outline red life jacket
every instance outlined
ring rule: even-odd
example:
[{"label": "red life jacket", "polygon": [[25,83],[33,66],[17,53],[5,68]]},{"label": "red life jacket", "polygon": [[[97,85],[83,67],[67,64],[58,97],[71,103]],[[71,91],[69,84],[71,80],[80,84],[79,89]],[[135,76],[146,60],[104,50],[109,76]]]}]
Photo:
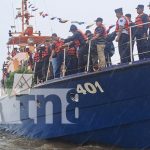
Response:
[{"label": "red life jacket", "polygon": [[[82,31],[78,30],[76,31],[79,32],[82,36],[85,41],[87,40],[87,37]],[[75,47],[77,47],[81,46],[81,44],[79,40],[74,40]]]},{"label": "red life jacket", "polygon": [[48,57],[48,46],[45,46],[45,49],[42,53],[42,58],[46,57],[47,55]]},{"label": "red life jacket", "polygon": [[[124,29],[128,31],[129,34],[129,22],[127,18],[128,17],[122,16],[122,19],[123,17],[126,21],[124,28]],[[119,30],[119,22],[118,24],[119,18],[116,23],[116,32],[120,31]]]},{"label": "red life jacket", "polygon": [[140,24],[143,24],[142,16],[146,14],[143,13],[141,14],[136,17],[135,24],[140,26],[137,26],[137,28],[143,28],[143,25]]},{"label": "red life jacket", "polygon": [[34,62],[39,62],[40,61],[39,54],[38,52],[35,52],[34,57]]},{"label": "red life jacket", "polygon": [[58,41],[54,42],[54,48],[55,46],[54,50],[57,54],[58,53],[62,50],[63,50],[62,46],[64,45],[64,42],[59,39]]},{"label": "red life jacket", "polygon": [[13,50],[11,54],[12,58],[13,57],[17,54],[17,52]]}]

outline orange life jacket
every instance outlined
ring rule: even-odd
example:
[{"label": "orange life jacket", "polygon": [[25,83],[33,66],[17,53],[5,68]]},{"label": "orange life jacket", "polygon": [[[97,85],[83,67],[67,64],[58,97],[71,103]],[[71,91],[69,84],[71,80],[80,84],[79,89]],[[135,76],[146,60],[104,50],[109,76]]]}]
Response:
[{"label": "orange life jacket", "polygon": [[[126,21],[124,28],[124,29],[128,31],[129,34],[129,19],[128,21],[127,17],[123,16],[121,17],[124,18]],[[116,32],[120,31],[119,30],[119,22],[118,24],[119,20],[119,18],[116,23]]]}]

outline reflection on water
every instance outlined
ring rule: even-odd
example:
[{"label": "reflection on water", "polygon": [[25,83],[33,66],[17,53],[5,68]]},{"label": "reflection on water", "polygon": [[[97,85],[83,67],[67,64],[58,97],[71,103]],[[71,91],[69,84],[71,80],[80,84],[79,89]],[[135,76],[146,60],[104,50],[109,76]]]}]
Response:
[{"label": "reflection on water", "polygon": [[79,146],[67,143],[63,143],[58,141],[53,141],[39,140],[41,141],[35,140],[31,140],[23,138],[19,138],[13,135],[7,134],[1,131],[0,132],[0,150],[122,150],[112,147],[111,148],[107,146],[99,146],[93,145]]}]

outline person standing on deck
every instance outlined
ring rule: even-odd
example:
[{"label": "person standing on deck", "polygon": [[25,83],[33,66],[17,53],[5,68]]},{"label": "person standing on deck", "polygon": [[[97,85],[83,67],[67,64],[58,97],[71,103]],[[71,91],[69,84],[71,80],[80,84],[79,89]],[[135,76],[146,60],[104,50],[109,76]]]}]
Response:
[{"label": "person standing on deck", "polygon": [[43,64],[42,55],[42,50],[40,46],[36,48],[36,52],[34,54],[34,61],[35,65],[34,63],[35,67],[35,69],[34,72],[35,70],[34,75],[34,83],[37,84],[38,82],[42,82],[42,68]]},{"label": "person standing on deck", "polygon": [[[131,14],[127,14],[126,13],[125,18],[126,16],[129,22],[129,26],[132,26],[130,27],[137,25],[132,21],[131,17],[132,18]],[[135,35],[136,27],[135,27],[133,28],[132,29],[132,39],[134,40],[135,39]]]},{"label": "person standing on deck", "polygon": [[70,75],[75,74],[78,72],[78,61],[77,54],[77,50],[73,42],[72,42],[67,46],[66,59],[66,75]]},{"label": "person standing on deck", "polygon": [[56,64],[54,71],[54,76],[55,78],[59,78],[61,75],[61,66],[63,65],[64,59],[64,50],[63,46],[64,44],[63,40],[60,39],[57,35],[58,34],[53,34],[52,39],[53,39],[52,52],[52,57],[55,57],[56,58],[56,62],[55,66]]},{"label": "person standing on deck", "polygon": [[[135,37],[136,27],[132,27],[133,26],[137,25],[131,20],[132,15],[131,17],[131,14],[127,14],[126,13],[125,18],[126,16],[129,22],[129,26],[131,27],[133,28],[131,28],[132,32],[131,31],[132,35],[132,53],[134,49],[135,40]],[[134,60],[134,57],[133,58]]]},{"label": "person standing on deck", "polygon": [[115,10],[116,16],[118,19],[116,23],[116,32],[117,36],[116,38],[116,42],[118,42],[119,54],[120,54],[121,62],[122,63],[129,63],[131,61],[130,56],[130,48],[129,44],[130,46],[129,39],[129,22],[127,18],[123,15],[123,11],[122,8],[117,9]]},{"label": "person standing on deck", "polygon": [[51,55],[51,51],[52,49],[50,47],[50,42],[49,44],[50,40],[51,39],[47,39],[45,42],[44,47],[43,54],[42,58],[43,56],[43,68],[42,69],[43,81],[46,81],[47,73],[49,65],[49,60]]},{"label": "person standing on deck", "polygon": [[64,40],[64,43],[67,43],[72,41],[74,44],[77,50],[78,62],[78,72],[83,72],[85,71],[85,67],[86,65],[84,59],[84,57],[87,51],[86,50],[86,42],[87,38],[85,34],[80,31],[75,25],[71,25],[70,29],[70,33],[71,31],[73,35],[67,39]]},{"label": "person standing on deck", "polygon": [[[95,41],[94,40],[92,41],[91,42],[90,57],[90,69],[89,67],[90,72],[96,71],[98,68],[98,60],[97,47]],[[86,30],[86,32],[85,33],[88,39],[87,44],[87,50],[89,47],[89,41],[94,37],[94,33],[93,35],[92,32],[90,30]]]},{"label": "person standing on deck", "polygon": [[148,15],[144,13],[144,5],[138,5],[136,9],[137,9],[138,16],[137,16],[135,20],[135,24],[139,26],[136,27],[136,33],[135,37],[136,35],[137,48],[139,55],[139,59],[141,60],[149,57],[150,54],[147,53],[148,49],[147,51],[147,41],[148,43],[147,39],[148,25],[149,24],[142,25],[140,24],[147,23],[149,21],[148,16]]},{"label": "person standing on deck", "polygon": [[[149,24],[149,32],[148,45],[148,51],[150,51],[150,22]],[[148,6],[149,8],[150,11],[150,2]],[[149,15],[149,23],[150,21],[150,13]]]},{"label": "person standing on deck", "polygon": [[94,37],[92,39],[93,42],[94,40],[97,47],[98,61],[99,61],[98,65],[98,69],[101,70],[106,67],[106,63],[104,51],[105,47],[106,38],[107,36],[107,32],[105,26],[103,24],[103,19],[101,18],[97,18],[96,23],[97,26],[94,33]]}]

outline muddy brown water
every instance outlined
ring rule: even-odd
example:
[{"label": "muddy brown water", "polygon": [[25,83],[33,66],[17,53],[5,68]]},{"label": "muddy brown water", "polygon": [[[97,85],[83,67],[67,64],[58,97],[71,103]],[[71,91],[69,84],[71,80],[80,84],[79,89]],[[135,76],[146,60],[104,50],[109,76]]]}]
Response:
[{"label": "muddy brown water", "polygon": [[33,140],[20,137],[16,137],[16,136],[10,134],[3,131],[0,131],[0,150],[122,150],[124,149],[113,147],[113,146],[95,145],[87,145],[81,146],[73,144],[60,141],[52,140],[54,141],[48,140]]}]

